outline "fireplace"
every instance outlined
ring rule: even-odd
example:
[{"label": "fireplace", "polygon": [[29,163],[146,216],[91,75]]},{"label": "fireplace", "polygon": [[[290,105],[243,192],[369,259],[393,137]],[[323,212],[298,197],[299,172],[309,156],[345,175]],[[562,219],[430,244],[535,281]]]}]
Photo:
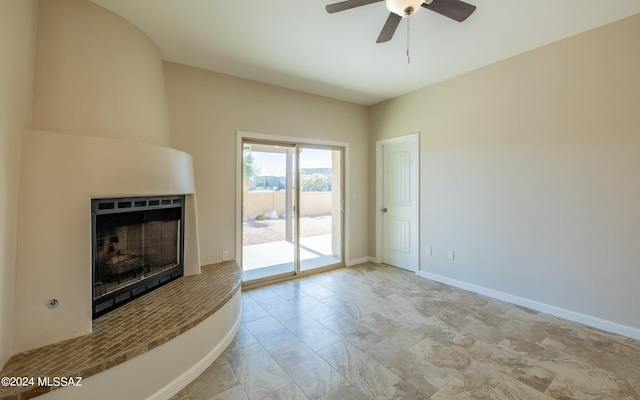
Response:
[{"label": "fireplace", "polygon": [[184,237],[184,196],[156,196],[154,197],[142,197],[99,199],[92,200],[92,243],[93,315],[94,319],[150,291],[183,275]]}]

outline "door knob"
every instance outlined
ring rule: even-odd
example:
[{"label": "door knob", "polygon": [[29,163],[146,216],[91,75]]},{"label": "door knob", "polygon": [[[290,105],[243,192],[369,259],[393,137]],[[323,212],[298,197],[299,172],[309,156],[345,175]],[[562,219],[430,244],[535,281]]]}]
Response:
[{"label": "door knob", "polygon": [[386,207],[384,208],[382,208],[382,212],[385,212],[385,214],[388,210]]}]

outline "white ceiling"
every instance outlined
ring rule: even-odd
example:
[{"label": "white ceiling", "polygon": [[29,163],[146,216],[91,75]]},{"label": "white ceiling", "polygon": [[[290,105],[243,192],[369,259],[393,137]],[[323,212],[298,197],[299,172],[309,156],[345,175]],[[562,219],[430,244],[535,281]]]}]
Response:
[{"label": "white ceiling", "polygon": [[411,17],[410,32],[411,64],[406,63],[407,38],[406,21],[402,21],[393,39],[388,43],[376,44],[377,37],[389,13],[383,2],[376,3],[333,14],[325,12],[325,6],[336,1],[332,0],[90,0],[123,17],[144,31],[158,46],[165,60],[356,103],[370,105],[464,73],[532,49],[640,12],[640,0],[465,0],[477,6],[477,10],[465,22],[459,23],[422,8]]}]

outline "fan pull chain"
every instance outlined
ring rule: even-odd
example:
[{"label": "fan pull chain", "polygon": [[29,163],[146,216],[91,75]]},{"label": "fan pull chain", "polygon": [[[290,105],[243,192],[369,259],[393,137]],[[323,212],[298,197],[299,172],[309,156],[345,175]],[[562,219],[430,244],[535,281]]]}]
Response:
[{"label": "fan pull chain", "polygon": [[410,64],[410,22],[410,16],[407,16],[407,63]]}]

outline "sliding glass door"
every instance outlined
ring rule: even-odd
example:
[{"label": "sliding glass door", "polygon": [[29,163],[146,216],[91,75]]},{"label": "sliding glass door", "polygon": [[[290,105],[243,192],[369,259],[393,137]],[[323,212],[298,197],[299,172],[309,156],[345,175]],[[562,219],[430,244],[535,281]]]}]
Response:
[{"label": "sliding glass door", "polygon": [[252,141],[245,140],[243,144],[242,239],[242,264],[245,282],[297,274],[342,264],[343,210],[342,188],[343,184],[342,149],[283,143]]},{"label": "sliding glass door", "polygon": [[295,272],[296,263],[294,195],[295,171],[295,147],[290,145],[279,145],[255,143],[245,143],[243,147],[243,194],[242,259],[244,280],[253,280]]},{"label": "sliding glass door", "polygon": [[299,173],[300,190],[298,191],[299,205],[300,271],[306,271],[339,263],[342,259],[342,210],[343,206],[342,195],[342,151],[338,149],[299,147],[298,151],[300,168]]}]

